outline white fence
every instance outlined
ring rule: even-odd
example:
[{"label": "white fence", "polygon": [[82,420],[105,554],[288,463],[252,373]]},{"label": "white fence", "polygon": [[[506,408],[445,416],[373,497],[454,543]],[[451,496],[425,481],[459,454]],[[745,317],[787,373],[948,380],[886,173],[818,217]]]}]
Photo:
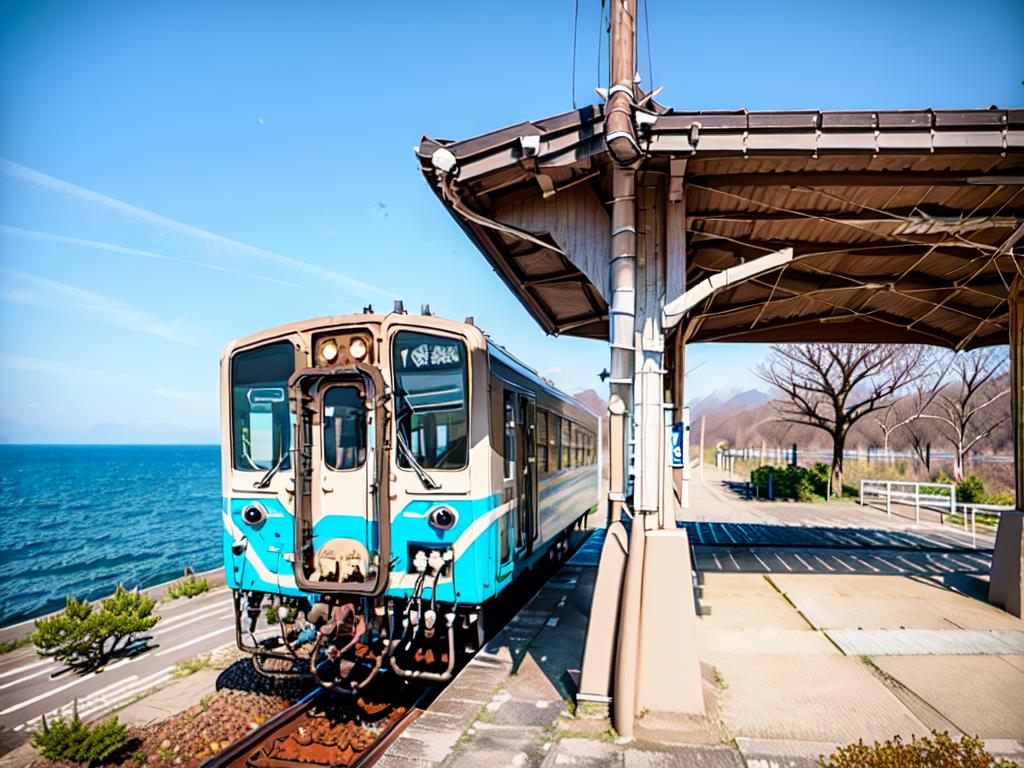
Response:
[{"label": "white fence", "polygon": [[[942,523],[946,514],[952,515],[961,514],[963,518],[963,527],[965,532],[970,530],[972,537],[976,537],[976,516],[978,512],[999,518],[1000,513],[1014,510],[1013,505],[999,505],[958,502],[956,496],[956,486],[951,484],[881,480],[861,480],[859,503],[864,506],[866,500],[879,500],[884,501],[887,514],[891,515],[893,503],[915,507],[915,521],[920,523],[921,508],[936,510],[939,514]],[[923,488],[926,492],[935,489],[941,493],[929,492],[922,493]]]}]

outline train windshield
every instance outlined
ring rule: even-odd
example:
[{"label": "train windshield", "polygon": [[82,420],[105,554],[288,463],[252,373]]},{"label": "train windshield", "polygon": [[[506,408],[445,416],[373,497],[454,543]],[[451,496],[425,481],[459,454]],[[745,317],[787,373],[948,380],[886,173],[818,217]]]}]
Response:
[{"label": "train windshield", "polygon": [[[393,351],[393,366],[397,404],[397,427],[400,439],[404,439],[415,462],[425,469],[460,469],[467,465],[468,423],[466,346],[459,340],[406,331],[396,334]],[[413,465],[406,454],[400,451],[397,455],[400,466],[409,468]]]},{"label": "train windshield", "polygon": [[235,469],[252,471],[289,470],[292,427],[287,396],[288,380],[294,370],[295,356],[293,346],[286,341],[235,355],[231,365],[231,404],[233,463]]}]

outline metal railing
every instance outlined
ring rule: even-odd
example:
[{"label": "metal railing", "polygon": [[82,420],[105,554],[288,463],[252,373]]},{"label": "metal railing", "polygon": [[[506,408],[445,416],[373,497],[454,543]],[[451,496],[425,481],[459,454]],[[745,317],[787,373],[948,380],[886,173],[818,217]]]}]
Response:
[{"label": "metal railing", "polygon": [[[1014,511],[1013,505],[1000,505],[958,502],[956,496],[956,486],[952,484],[906,481],[878,480],[861,480],[860,486],[859,503],[863,506],[866,500],[884,500],[887,515],[891,515],[893,503],[915,507],[915,522],[920,523],[921,508],[932,509],[939,513],[940,523],[944,523],[945,514],[952,516],[962,515],[964,532],[970,531],[972,538],[976,543],[977,513],[981,513],[998,518],[1002,512]],[[940,491],[940,493],[922,493],[922,489]]]}]

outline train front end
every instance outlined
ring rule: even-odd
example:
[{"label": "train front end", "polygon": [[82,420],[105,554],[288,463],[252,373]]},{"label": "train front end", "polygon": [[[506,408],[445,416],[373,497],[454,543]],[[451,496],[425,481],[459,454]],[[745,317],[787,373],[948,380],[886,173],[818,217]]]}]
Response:
[{"label": "train front end", "polygon": [[[384,669],[405,677],[446,680],[454,668],[457,637],[471,627],[478,595],[460,596],[454,585],[457,567],[476,578],[470,558],[457,566],[457,537],[472,521],[459,519],[459,511],[472,495],[471,378],[473,351],[485,348],[483,337],[474,327],[428,317],[365,314],[286,326],[228,345],[222,357],[222,443],[224,550],[227,583],[235,595],[236,637],[239,647],[251,654],[258,670],[270,676],[314,675],[321,684],[356,692]],[[484,467],[489,458],[481,451],[478,458]]]}]

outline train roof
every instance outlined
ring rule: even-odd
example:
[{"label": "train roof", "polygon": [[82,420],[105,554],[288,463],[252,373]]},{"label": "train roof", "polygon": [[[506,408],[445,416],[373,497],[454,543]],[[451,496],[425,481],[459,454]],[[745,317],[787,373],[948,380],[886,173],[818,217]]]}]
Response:
[{"label": "train roof", "polygon": [[585,411],[596,419],[602,418],[590,409],[576,398],[559,389],[551,382],[534,369],[517,358],[505,348],[487,337],[487,346],[490,356],[498,359],[504,364],[524,375],[534,380],[550,394]]}]

